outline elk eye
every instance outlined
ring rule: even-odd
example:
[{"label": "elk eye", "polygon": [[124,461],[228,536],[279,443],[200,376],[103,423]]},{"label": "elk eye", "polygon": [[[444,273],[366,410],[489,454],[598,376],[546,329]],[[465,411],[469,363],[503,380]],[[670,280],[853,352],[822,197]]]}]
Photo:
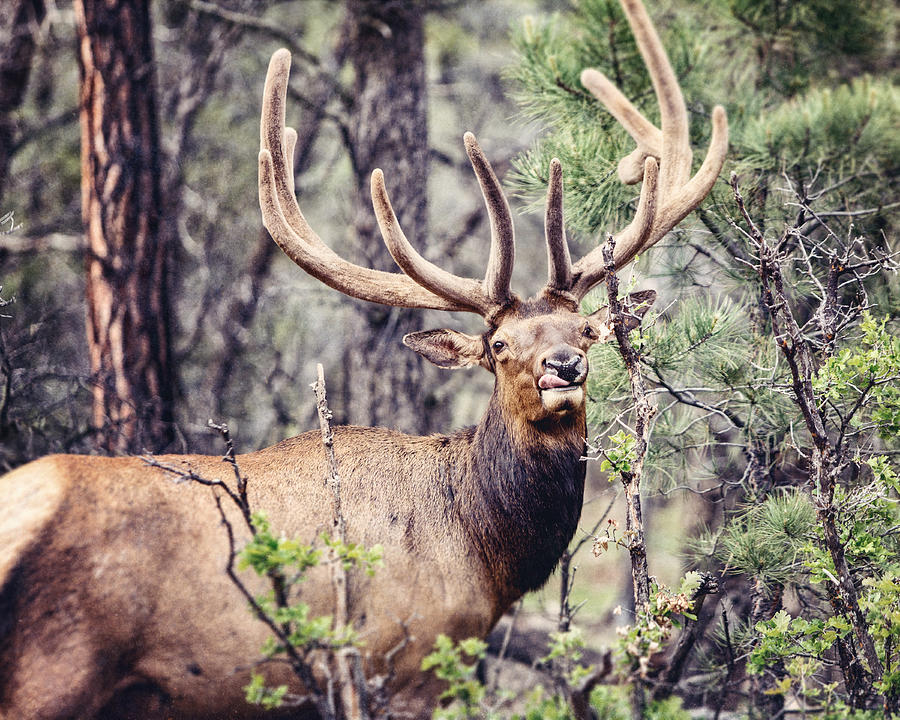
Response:
[{"label": "elk eye", "polygon": [[583,337],[591,339],[595,339],[598,337],[595,331],[590,325],[586,325],[582,332]]},{"label": "elk eye", "polygon": [[496,354],[506,348],[506,343],[501,340],[497,340],[492,343],[492,347]]}]

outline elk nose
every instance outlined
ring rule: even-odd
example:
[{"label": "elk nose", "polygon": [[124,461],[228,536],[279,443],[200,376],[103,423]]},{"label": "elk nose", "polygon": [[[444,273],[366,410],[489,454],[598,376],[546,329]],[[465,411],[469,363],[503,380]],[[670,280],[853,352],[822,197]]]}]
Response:
[{"label": "elk nose", "polygon": [[568,349],[564,350],[560,349],[552,352],[542,360],[544,372],[554,374],[569,383],[579,383],[585,379],[587,372],[587,364],[585,358],[581,353]]}]

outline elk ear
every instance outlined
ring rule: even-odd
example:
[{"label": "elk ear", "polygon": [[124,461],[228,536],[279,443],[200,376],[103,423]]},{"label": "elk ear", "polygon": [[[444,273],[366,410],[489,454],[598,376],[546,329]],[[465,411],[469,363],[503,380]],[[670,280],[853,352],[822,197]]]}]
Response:
[{"label": "elk ear", "polygon": [[[645,290],[628,295],[622,302],[622,307],[626,329],[629,331],[639,326],[642,318],[656,300],[657,294],[655,290]],[[607,305],[590,314],[590,319],[596,322],[600,341],[610,340],[613,336],[613,330],[609,320],[609,310]]]},{"label": "elk ear", "polygon": [[450,369],[457,369],[482,364],[484,356],[484,348],[481,336],[473,336],[449,329],[437,329],[426,331],[411,333],[404,336],[403,343],[439,367]]}]

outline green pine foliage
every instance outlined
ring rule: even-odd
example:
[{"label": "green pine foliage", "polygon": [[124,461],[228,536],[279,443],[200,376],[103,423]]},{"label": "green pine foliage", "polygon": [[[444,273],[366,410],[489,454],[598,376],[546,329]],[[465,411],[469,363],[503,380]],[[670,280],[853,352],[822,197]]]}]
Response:
[{"label": "green pine foliage", "polygon": [[[775,345],[753,335],[746,312],[746,301],[695,294],[670,305],[664,315],[648,315],[641,330],[632,333],[632,341],[641,347],[645,375],[656,385],[658,392],[674,396],[665,403],[666,411],[657,415],[645,478],[651,489],[667,489],[682,484],[689,468],[695,474],[694,481],[718,475],[717,466],[735,461],[732,453],[711,457],[706,450],[723,442],[718,434],[722,429],[752,426],[756,434],[766,437],[782,435],[790,420],[790,402],[780,394],[770,395],[763,386],[777,368]],[[592,372],[588,382],[589,424],[597,433],[612,426],[630,404],[628,379],[616,349],[612,344],[592,347],[590,356]],[[784,370],[780,369],[777,376],[784,380]],[[698,422],[698,414],[710,416]]]},{"label": "green pine foliage", "polygon": [[759,580],[766,585],[789,585],[793,579],[803,580],[805,576],[803,548],[808,546],[815,535],[815,511],[809,497],[803,493],[784,491],[770,494],[762,502],[737,513],[733,522],[725,526],[715,546],[716,557],[730,573],[745,575]]},{"label": "green pine foliage", "polygon": [[840,81],[850,72],[865,70],[879,63],[885,42],[890,40],[891,26],[897,22],[890,5],[879,0],[805,0],[801,2],[769,2],[765,0],[717,0],[711,4],[737,22],[745,41],[752,45],[757,59],[758,89],[774,91],[789,96],[803,91],[824,76],[830,81]]},{"label": "green pine foliage", "polygon": [[796,205],[785,205],[785,194],[777,188],[790,184],[808,196],[830,222],[839,219],[846,228],[852,223],[855,232],[867,235],[872,245],[884,249],[883,237],[896,229],[900,204],[897,200],[900,180],[900,88],[886,79],[875,79],[865,76],[833,88],[817,88],[762,113],[748,122],[735,133],[735,169],[746,183],[748,192],[756,203],[763,206],[767,215],[787,218],[796,213]]},{"label": "green pine foliage", "polygon": [[871,171],[877,177],[894,180],[900,159],[900,138],[896,132],[898,112],[900,108],[900,90],[890,81],[865,76],[834,88],[815,89],[800,97],[788,101],[750,121],[743,127],[740,139],[742,146],[742,169],[764,172],[779,172],[783,170],[793,175],[797,169],[809,167],[811,163],[823,166],[836,175],[856,174]]},{"label": "green pine foliage", "polygon": [[[731,149],[723,180],[733,171],[759,235],[764,237],[783,276],[784,300],[799,328],[797,341],[778,338],[759,278],[759,247],[727,182],[720,182],[698,212],[636,265],[639,287],[653,274],[662,299],[630,338],[641,353],[641,369],[657,403],[642,484],[644,491],[686,489],[715,502],[711,526],[684,541],[688,563],[722,574],[729,586],[716,613],[727,617],[711,623],[694,650],[692,665],[709,683],[704,698],[724,698],[740,685],[734,674],[743,668],[755,678],[742,706],[752,715],[757,702],[780,695],[811,717],[879,718],[900,699],[900,582],[900,518],[896,458],[900,443],[900,369],[898,365],[900,300],[895,241],[900,150],[898,90],[890,70],[890,41],[900,13],[888,3],[810,0],[787,4],[742,0],[712,0],[649,8],[679,76],[691,118],[695,156],[702,153],[712,103],[724,103],[729,114]],[[516,37],[520,65],[512,72],[526,112],[549,129],[518,161],[508,181],[523,195],[541,207],[550,157],[560,157],[564,167],[566,225],[597,242],[629,222],[640,188],[620,185],[615,166],[635,145],[596,102],[593,107],[577,80],[580,69],[593,65],[608,74],[652,122],[657,120],[655,101],[626,30],[607,2],[573,3],[573,12],[527,23]],[[588,414],[591,449],[611,475],[632,461],[632,401],[628,379],[615,346],[592,348]],[[859,646],[854,616],[833,599],[837,572],[823,527],[832,521],[859,596],[860,611],[884,672],[880,680],[867,686],[846,665]],[[798,342],[810,351],[812,400],[828,437],[834,490],[811,483],[814,439],[803,416],[787,352]],[[584,302],[588,311],[602,304],[600,288]]]},{"label": "green pine foliage", "polygon": [[[617,161],[633,147],[631,139],[581,85],[580,72],[589,66],[602,71],[618,85],[652,121],[659,122],[650,80],[619,5],[615,0],[583,0],[575,4],[575,12],[543,19],[529,18],[514,30],[513,42],[520,61],[508,72],[514,94],[527,117],[552,130],[512,163],[514,170],[507,179],[519,196],[533,203],[532,207],[541,207],[546,190],[550,160],[556,156],[564,165],[567,226],[589,233],[620,228],[634,212],[639,192],[636,187],[623,186],[616,173]],[[708,58],[705,46],[698,43],[690,27],[673,15],[664,32],[673,65],[679,77],[696,76]]]}]

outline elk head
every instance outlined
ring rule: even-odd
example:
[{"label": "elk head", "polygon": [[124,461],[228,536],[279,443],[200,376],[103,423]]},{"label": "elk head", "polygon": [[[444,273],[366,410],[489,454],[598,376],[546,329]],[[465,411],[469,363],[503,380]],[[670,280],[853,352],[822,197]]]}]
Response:
[{"label": "elk head", "polygon": [[[562,169],[558,160],[551,161],[545,223],[549,271],[547,286],[533,298],[523,301],[509,289],[514,257],[514,234],[509,206],[496,176],[471,132],[464,136],[465,147],[484,197],[491,228],[490,258],[483,280],[455,276],[428,261],[413,248],[401,229],[388,196],[382,171],[376,168],[370,177],[373,206],[384,241],[403,274],[383,272],[355,265],[335,254],[309,226],[294,197],[292,155],[297,133],[285,126],[285,101],[291,55],[280,49],[271,58],[264,92],[259,160],[259,196],[265,225],[283,251],[299,266],[326,284],[349,296],[388,305],[474,312],[483,317],[489,329],[478,337],[451,330],[434,330],[406,335],[404,343],[440,367],[455,368],[480,365],[495,373],[501,403],[515,404],[517,414],[532,422],[584,409],[583,383],[587,373],[586,351],[593,343],[611,336],[605,309],[586,317],[579,315],[579,301],[606,276],[600,246],[573,264],[564,233],[562,207]],[[639,1],[629,0],[623,3],[652,79],[661,109],[661,129],[657,129],[597,70],[585,70],[581,82],[610,110],[637,142],[637,149],[620,163],[620,175],[625,182],[643,181],[634,220],[615,236],[614,264],[618,269],[658,241],[704,199],[718,176],[727,150],[727,124],[723,108],[717,106],[712,113],[713,128],[709,151],[696,175],[690,176],[692,154],[689,142],[687,113],[681,91],[658,37]],[[633,296],[631,320],[634,326],[655,297],[652,291]]]}]

